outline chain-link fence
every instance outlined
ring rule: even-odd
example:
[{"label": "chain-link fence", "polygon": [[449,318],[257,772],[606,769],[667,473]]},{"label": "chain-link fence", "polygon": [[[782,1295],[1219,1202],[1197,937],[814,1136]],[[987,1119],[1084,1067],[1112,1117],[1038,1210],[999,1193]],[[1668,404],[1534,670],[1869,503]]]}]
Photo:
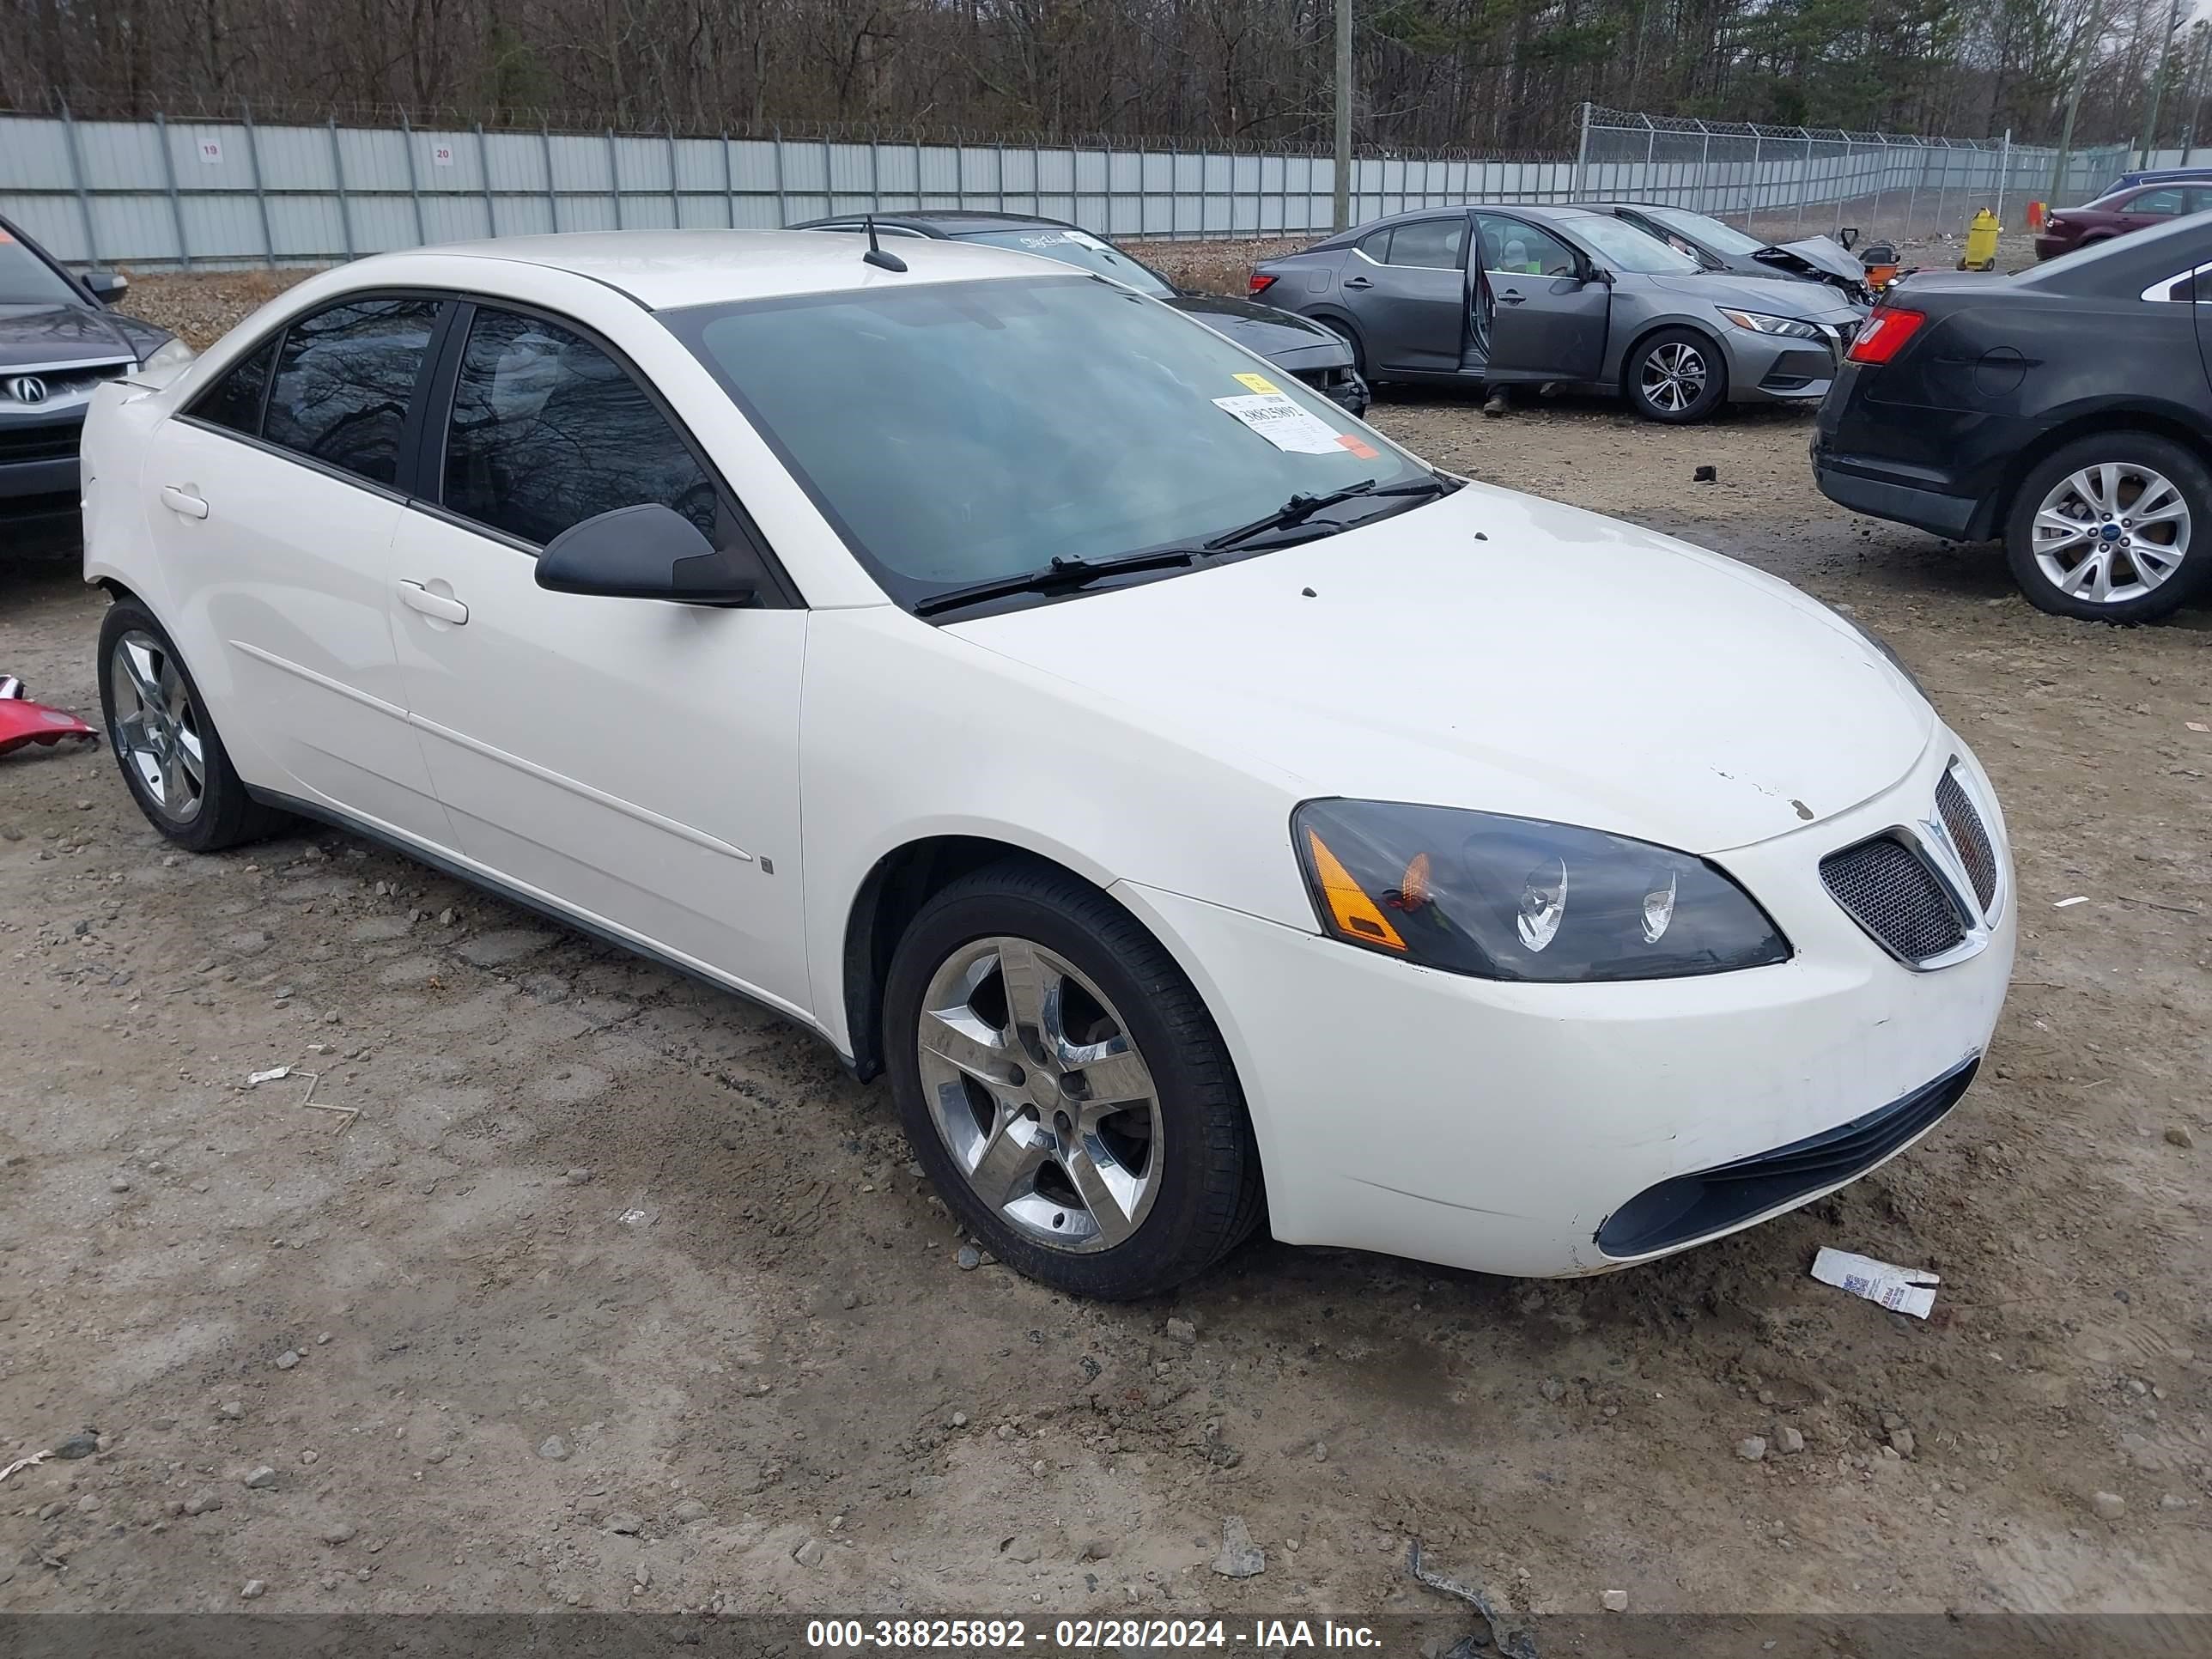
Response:
[{"label": "chain-link fence", "polygon": [[2130,162],[2129,146],[2110,145],[2070,151],[2060,168],[2056,149],[2012,144],[2009,138],[1959,140],[1649,116],[1585,106],[1577,171],[1577,196],[1591,201],[1618,198],[1668,204],[1735,222],[1764,242],[1785,241],[1856,227],[1866,239],[1893,239],[1961,230],[1977,210],[1987,207],[2009,228],[2024,225],[2027,202],[2074,205],[2102,192]]},{"label": "chain-link fence", "polygon": [[[1324,155],[1029,142],[584,132],[419,125],[402,112],[388,125],[258,121],[242,106],[236,119],[93,120],[0,113],[0,211],[72,264],[127,264],[143,269],[337,262],[375,252],[478,237],[559,231],[721,228],[774,228],[824,216],[948,208],[1042,215],[1126,238],[1314,238],[1333,228],[1334,162]],[[1411,209],[1473,201],[1551,203],[1616,198],[1670,203],[1738,222],[1767,241],[1857,226],[1869,239],[1960,230],[1981,206],[2018,225],[2030,198],[2065,205],[2097,192],[2126,164],[2122,146],[2075,152],[2053,191],[2053,152],[1994,141],[1926,139],[1649,117],[1587,107],[1574,156],[1360,155],[1351,164],[1352,223]]]}]

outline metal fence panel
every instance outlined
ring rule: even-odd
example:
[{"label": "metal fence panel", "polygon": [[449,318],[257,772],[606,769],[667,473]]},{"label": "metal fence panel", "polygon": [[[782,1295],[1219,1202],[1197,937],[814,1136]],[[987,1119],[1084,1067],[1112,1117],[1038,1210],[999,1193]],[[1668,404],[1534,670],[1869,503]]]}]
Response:
[{"label": "metal fence panel", "polygon": [[[318,263],[454,239],[572,230],[781,226],[828,214],[928,207],[1043,213],[1118,236],[1301,235],[1333,225],[1334,162],[1321,155],[1011,145],[441,127],[260,125],[241,106],[235,119],[129,122],[0,115],[0,210],[70,263],[124,262],[143,267]],[[1985,205],[2015,223],[2030,199],[2072,204],[2100,191],[2128,162],[2124,146],[2075,151],[2053,190],[2054,153],[1999,140],[1954,140],[1669,118],[1589,109],[1575,158],[1365,155],[1354,160],[1350,195],[1357,223],[1401,210],[1470,199],[1536,202],[1617,198],[1674,203],[1784,239],[1856,226],[1869,235],[1960,230]]]}]

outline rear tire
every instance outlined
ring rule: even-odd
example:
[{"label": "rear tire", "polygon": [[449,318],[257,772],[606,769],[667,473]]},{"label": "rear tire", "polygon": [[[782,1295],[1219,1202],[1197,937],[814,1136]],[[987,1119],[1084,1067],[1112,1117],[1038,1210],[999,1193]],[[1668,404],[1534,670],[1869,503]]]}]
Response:
[{"label": "rear tire", "polygon": [[101,625],[96,653],[106,732],[129,791],[148,820],[167,838],[193,853],[212,852],[266,837],[291,823],[290,815],[252,799],[234,769],[192,678],[166,632],[143,603],[126,597],[110,605]]},{"label": "rear tire", "polygon": [[1014,856],[957,879],[924,904],[895,951],[885,991],[884,1047],[896,1101],[911,1148],[956,1217],[985,1248],[1022,1273],[1065,1291],[1104,1300],[1157,1295],[1207,1269],[1250,1233],[1262,1212],[1258,1155],[1233,1066],[1214,1021],[1176,963],[1135,919],[1097,890],[1051,865]]},{"label": "rear tire", "polygon": [[2058,615],[2120,624],[2151,622],[2169,615],[2205,588],[2212,568],[2212,471],[2194,451],[2151,432],[2121,430],[2086,435],[2063,447],[2031,470],[2015,494],[2004,529],[2008,563],[2024,594],[2037,608]]},{"label": "rear tire", "polygon": [[1709,418],[1725,399],[1728,386],[1727,361],[1720,346],[1708,336],[1690,327],[1662,328],[1637,344],[1623,368],[1623,391],[1630,404],[1643,418],[1667,424],[1692,424]]}]

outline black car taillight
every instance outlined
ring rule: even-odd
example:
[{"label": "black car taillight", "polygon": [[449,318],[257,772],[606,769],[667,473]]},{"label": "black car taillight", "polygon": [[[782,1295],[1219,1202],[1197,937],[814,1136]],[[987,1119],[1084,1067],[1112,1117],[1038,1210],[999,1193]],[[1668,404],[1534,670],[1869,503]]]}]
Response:
[{"label": "black car taillight", "polygon": [[1886,306],[1877,307],[1861,327],[1845,357],[1848,362],[1876,366],[1888,363],[1928,319],[1923,313],[1896,307]]},{"label": "black car taillight", "polygon": [[1264,292],[1276,282],[1277,278],[1274,275],[1254,270],[1249,276],[1249,293],[1256,295]]}]

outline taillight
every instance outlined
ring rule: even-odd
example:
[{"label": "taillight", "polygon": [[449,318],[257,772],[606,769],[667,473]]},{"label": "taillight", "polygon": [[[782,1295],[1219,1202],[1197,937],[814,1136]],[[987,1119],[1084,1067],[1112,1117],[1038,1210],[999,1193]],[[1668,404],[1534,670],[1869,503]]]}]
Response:
[{"label": "taillight", "polygon": [[1277,278],[1274,275],[1254,270],[1249,277],[1249,292],[1255,295],[1263,293],[1274,283]]},{"label": "taillight", "polygon": [[1923,313],[1887,306],[1876,308],[1863,325],[1846,354],[1846,361],[1857,364],[1881,365],[1888,363],[1928,319]]}]

